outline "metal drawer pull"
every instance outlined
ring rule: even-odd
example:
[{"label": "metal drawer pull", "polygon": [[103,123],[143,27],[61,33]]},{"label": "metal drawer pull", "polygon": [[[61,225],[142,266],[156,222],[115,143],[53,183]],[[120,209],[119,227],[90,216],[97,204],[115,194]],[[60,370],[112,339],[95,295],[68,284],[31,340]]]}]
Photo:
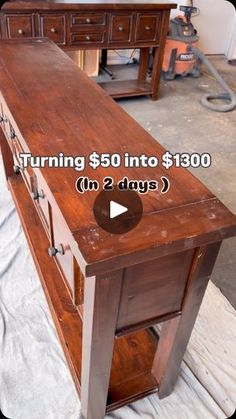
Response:
[{"label": "metal drawer pull", "polygon": [[64,255],[64,249],[61,243],[57,248],[55,247],[49,247],[48,249],[48,253],[50,257],[52,257],[56,256],[57,253],[61,254],[59,255]]},{"label": "metal drawer pull", "polygon": [[91,23],[91,19],[90,18],[86,18],[86,23],[89,23],[87,24]]},{"label": "metal drawer pull", "polygon": [[91,40],[91,37],[90,36],[86,36],[86,40],[89,41]]},{"label": "metal drawer pull", "polygon": [[56,33],[57,31],[57,29],[56,28],[52,28],[50,29],[51,33]]},{"label": "metal drawer pull", "polygon": [[39,191],[36,191],[32,192],[32,197],[34,200],[38,200],[39,198],[43,199],[45,198],[45,194],[44,194],[43,190]]},{"label": "metal drawer pull", "polygon": [[119,26],[118,29],[121,33],[122,32],[124,31],[124,28],[121,26]]},{"label": "metal drawer pull", "polygon": [[18,32],[19,35],[24,35],[24,31],[21,29],[19,29]]},{"label": "metal drawer pull", "polygon": [[20,174],[20,167],[18,165],[14,165],[13,168],[15,174]]},{"label": "metal drawer pull", "polygon": [[10,133],[10,138],[13,139],[17,136],[16,135],[14,131],[12,129]]},{"label": "metal drawer pull", "polygon": [[150,27],[149,26],[145,26],[145,30],[148,31],[150,30]]}]

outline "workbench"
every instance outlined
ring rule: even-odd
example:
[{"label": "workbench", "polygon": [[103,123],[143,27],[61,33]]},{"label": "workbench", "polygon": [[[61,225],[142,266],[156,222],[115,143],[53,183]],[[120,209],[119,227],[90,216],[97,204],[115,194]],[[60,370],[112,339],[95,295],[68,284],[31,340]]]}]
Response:
[{"label": "workbench", "polygon": [[[35,37],[47,37],[63,49],[68,50],[78,50],[100,49],[104,50],[115,49],[140,49],[140,57],[138,79],[102,82],[102,86],[113,98],[144,95],[151,95],[153,100],[157,100],[165,44],[169,21],[170,10],[177,5],[166,1],[152,1],[146,2],[123,0],[94,0],[90,1],[56,0],[42,1],[38,0],[30,1],[6,1],[0,10],[1,36],[4,39]],[[148,67],[151,47],[153,50],[154,58],[151,79],[147,78]]]},{"label": "workbench", "polygon": [[[48,302],[67,361],[81,400],[83,417],[87,419],[101,419],[108,412],[158,391],[160,399],[167,396],[174,390],[180,367],[222,240],[236,235],[236,217],[199,181],[187,170],[173,166],[168,171],[160,166],[156,168],[109,168],[108,172],[115,182],[127,175],[131,179],[153,179],[159,181],[162,175],[169,176],[170,192],[151,191],[141,196],[143,215],[138,225],[127,233],[111,234],[99,226],[94,218],[93,207],[100,190],[79,194],[75,186],[79,175],[74,168],[23,167],[20,153],[25,152],[37,156],[56,156],[62,152],[68,156],[88,156],[92,151],[123,154],[124,150],[132,155],[141,155],[144,149],[148,155],[160,157],[166,150],[118,106],[103,90],[82,71],[51,41],[39,39],[25,40],[0,40],[0,142],[8,186],[14,199]],[[95,171],[88,165],[83,171],[84,176],[97,179],[101,184],[108,171],[100,167]],[[159,336],[152,327],[160,322],[162,326]]]}]

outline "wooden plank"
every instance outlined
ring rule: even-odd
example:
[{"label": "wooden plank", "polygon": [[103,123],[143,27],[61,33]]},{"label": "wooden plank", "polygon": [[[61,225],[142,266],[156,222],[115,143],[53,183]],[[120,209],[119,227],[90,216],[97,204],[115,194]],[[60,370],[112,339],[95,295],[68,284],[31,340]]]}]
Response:
[{"label": "wooden plank", "polygon": [[[152,224],[150,224],[150,220],[148,215],[144,214],[138,226],[127,234],[120,234],[114,245],[114,237],[103,230],[95,224],[94,225],[91,233],[89,227],[73,235],[79,244],[82,253],[86,254],[88,264],[86,271],[88,275],[109,270],[114,270],[123,266],[127,267],[150,260],[194,248],[209,243],[213,243],[236,234],[236,219],[217,198],[200,202],[197,204],[192,204],[163,211],[157,211],[152,214]],[[89,244],[89,240],[93,240],[93,252]],[[148,243],[149,248],[149,252],[144,252]]]},{"label": "wooden plank", "polygon": [[98,82],[99,86],[103,88],[111,97],[115,98],[119,98],[133,96],[137,96],[148,95],[152,93],[152,90],[151,85],[149,82],[134,80],[112,80],[114,81],[102,82]]},{"label": "wooden plank", "polygon": [[96,3],[96,10],[110,9],[111,10],[123,10],[127,9],[130,10],[130,3],[138,10],[168,9],[177,7],[176,3],[171,3],[161,0],[157,0],[148,4],[142,3],[138,0],[131,1],[129,0],[124,0],[120,3],[116,0],[100,0],[84,2],[78,1],[77,3],[73,1],[69,0],[49,0],[45,1],[39,0],[29,1],[16,0],[12,1],[8,1],[3,7],[5,11],[7,10],[12,11],[21,9],[25,11],[36,10],[69,10],[89,10],[94,11],[94,6]]}]

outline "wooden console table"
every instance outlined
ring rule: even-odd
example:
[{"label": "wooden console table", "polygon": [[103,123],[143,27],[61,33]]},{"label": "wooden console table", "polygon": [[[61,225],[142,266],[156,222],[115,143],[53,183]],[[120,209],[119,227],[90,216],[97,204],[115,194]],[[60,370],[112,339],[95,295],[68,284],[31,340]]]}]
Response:
[{"label": "wooden console table", "polygon": [[[41,1],[37,0],[31,1],[13,1],[6,1],[0,12],[1,28],[1,35],[2,39],[34,37],[47,37],[64,49],[140,49],[140,59],[138,80],[111,81],[102,83],[102,87],[114,98],[144,95],[150,95],[154,101],[158,98],[158,90],[162,65],[165,42],[169,23],[169,16],[171,8],[175,8],[176,4],[165,1],[150,1],[150,3],[128,0],[97,0],[87,1],[53,0]],[[154,48],[154,60],[151,81],[147,80],[147,74],[150,48]]]},{"label": "wooden console table", "polygon": [[[177,379],[181,362],[222,241],[236,234],[236,217],[200,182],[186,170],[173,167],[167,172],[162,168],[108,169],[109,174],[117,181],[126,175],[133,179],[160,179],[164,172],[172,182],[170,190],[165,196],[156,191],[142,196],[143,216],[137,227],[125,234],[109,234],[97,225],[93,212],[93,205],[98,192],[87,192],[81,196],[76,190],[75,183],[79,175],[73,168],[22,168],[21,152],[31,152],[33,156],[56,156],[61,152],[68,156],[88,156],[92,151],[114,153],[127,151],[132,155],[141,155],[145,149],[147,155],[160,157],[165,150],[91,80],[51,41],[35,40],[0,40],[0,139],[8,186],[13,196],[49,305],[75,384],[81,398],[83,417],[87,419],[102,419],[105,413],[155,392],[164,397],[171,393]],[[82,175],[102,181],[108,172],[100,167],[95,171],[88,165]],[[163,323],[159,337],[153,332],[152,325]]]}]

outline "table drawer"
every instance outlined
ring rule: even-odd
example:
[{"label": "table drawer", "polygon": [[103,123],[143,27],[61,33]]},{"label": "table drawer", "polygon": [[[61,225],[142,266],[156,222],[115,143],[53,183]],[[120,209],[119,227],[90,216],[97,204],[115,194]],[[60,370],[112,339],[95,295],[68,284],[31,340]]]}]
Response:
[{"label": "table drawer", "polygon": [[24,152],[24,151],[17,137],[15,135],[15,137],[11,139],[11,145],[13,153],[13,158],[15,166],[20,168],[20,172],[25,182],[30,193],[32,192],[33,188],[33,183],[34,175],[33,171],[31,167],[23,168],[22,161],[21,157],[20,159],[20,154]]},{"label": "table drawer", "polygon": [[60,15],[55,16],[43,14],[45,15],[40,15],[40,30],[41,36],[46,37],[47,37],[59,45],[65,45],[66,43],[66,26],[65,17],[66,16]]},{"label": "table drawer", "polygon": [[1,123],[1,127],[4,133],[7,138],[9,144],[12,150],[13,150],[11,138],[12,132],[12,127],[8,118],[5,113],[3,108],[1,106],[1,114],[0,119]]},{"label": "table drawer", "polygon": [[71,45],[80,45],[99,44],[103,44],[104,42],[104,32],[94,33],[89,33],[91,32],[87,33],[72,33],[71,36]]},{"label": "table drawer", "polygon": [[34,177],[34,179],[32,187],[32,194],[31,194],[38,212],[43,223],[45,230],[49,237],[50,238],[51,233],[50,218],[49,209],[49,205],[46,192],[45,191],[44,183],[45,181],[37,174],[38,175]]},{"label": "table drawer", "polygon": [[111,21],[109,37],[109,42],[112,43],[120,43],[127,43],[131,42],[132,26],[133,16],[131,15],[111,15]]},{"label": "table drawer", "polygon": [[148,42],[155,42],[159,40],[160,20],[160,14],[152,14],[154,15],[146,14],[138,14],[137,17],[136,29],[135,34],[135,42],[139,43]]},{"label": "table drawer", "polygon": [[22,13],[19,17],[19,15],[6,15],[5,17],[6,33],[7,38],[14,38],[31,37],[35,36],[34,21],[33,15],[22,15]]},{"label": "table drawer", "polygon": [[74,257],[69,244],[71,240],[70,233],[66,224],[64,220],[58,211],[54,206],[50,206],[50,212],[51,234],[51,238],[52,250],[56,249],[56,253],[50,255],[56,258],[55,259],[59,267],[61,272],[70,292],[71,296],[74,296]]},{"label": "table drawer", "polygon": [[71,17],[71,26],[86,26],[86,27],[90,25],[105,25],[106,21],[106,16],[107,15],[103,14],[85,13],[82,13],[78,14],[73,14]]}]

